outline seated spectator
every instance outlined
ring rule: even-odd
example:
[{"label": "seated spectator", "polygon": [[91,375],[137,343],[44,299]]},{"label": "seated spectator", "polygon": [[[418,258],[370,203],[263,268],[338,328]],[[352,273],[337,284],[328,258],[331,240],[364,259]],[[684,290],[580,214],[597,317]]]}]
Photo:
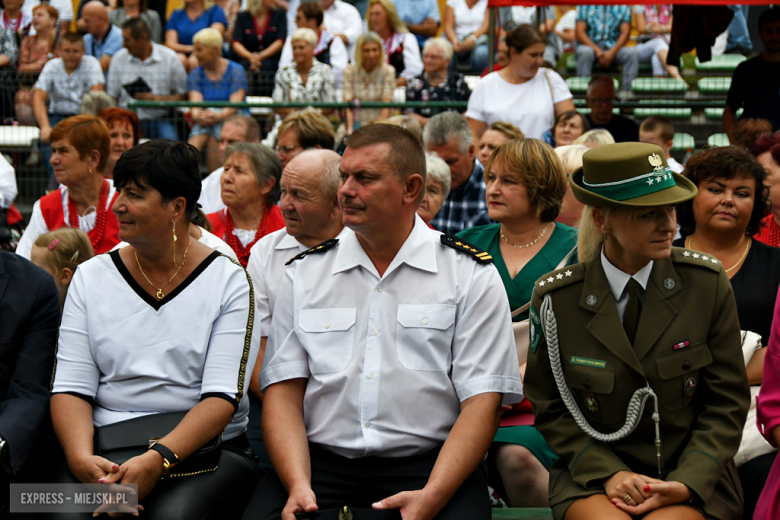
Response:
[{"label": "seated spectator", "polygon": [[57,289],[50,275],[27,260],[6,251],[0,251],[0,270],[3,280],[3,290],[0,298],[0,385],[5,389],[0,400],[0,488],[0,507],[7,512],[10,507],[10,483],[51,482],[48,471],[46,476],[41,475],[41,467],[51,463],[49,452],[43,443],[49,430],[49,395],[60,316]]},{"label": "seated spectator", "polygon": [[673,122],[668,118],[661,116],[650,116],[643,121],[639,128],[639,138],[640,142],[655,144],[663,149],[666,157],[668,166],[676,173],[682,173],[685,167],[671,156],[671,151],[674,139],[674,129]]},{"label": "seated spectator", "polygon": [[489,17],[489,12],[487,8],[487,0],[447,0],[444,15],[444,34],[452,45],[454,52],[450,67],[454,70],[466,73],[479,73],[487,66],[488,46],[487,36]]},{"label": "seated spectator", "polygon": [[[236,114],[226,119],[222,127],[218,144],[219,156],[223,157],[225,151],[230,144],[242,142],[260,143],[260,128],[258,122],[253,117],[242,114]],[[207,214],[217,212],[225,207],[221,197],[221,179],[224,169],[221,165],[203,180],[201,194],[198,200],[203,212]]]},{"label": "seated spectator", "polygon": [[546,42],[544,54],[544,60],[545,66],[550,68],[555,69],[562,50],[555,32],[557,19],[555,6],[542,7],[540,10],[543,19],[537,23],[537,7],[527,6],[513,6],[513,7],[501,9],[500,19],[504,22],[501,32],[509,32],[524,24],[528,24],[538,28],[541,34],[545,36]]},{"label": "seated spectator", "polygon": [[149,29],[152,42],[159,44],[163,43],[162,34],[162,24],[158,13],[154,10],[148,9],[147,0],[117,0],[117,8],[110,10],[108,14],[109,20],[113,25],[121,29],[124,23],[127,19],[139,17],[145,21]]},{"label": "seated spectator", "polygon": [[[583,210],[585,206],[575,198],[569,183],[567,181],[567,190],[564,196],[559,214],[555,221],[578,229]],[[582,155],[590,149],[586,146],[582,145],[565,145],[556,147],[555,150],[563,165],[564,172],[567,178],[577,169],[582,166]]]},{"label": "seated spectator", "polygon": [[[678,219],[683,237],[674,242],[675,246],[708,254],[720,261],[730,281],[736,303],[740,329],[758,334],[762,345],[769,344],[776,299],[780,283],[780,249],[768,246],[751,238],[758,233],[763,218],[767,211],[769,190],[764,186],[766,172],[749,152],[732,147],[720,147],[695,153],[688,161],[685,168],[685,176],[698,186],[698,193],[693,200],[683,203],[678,211]],[[744,495],[745,517],[752,518],[758,498],[769,474],[777,452],[769,445],[760,441],[760,447],[750,452],[738,451],[735,460]],[[765,349],[754,352],[746,368],[750,386],[761,386]],[[756,428],[754,420],[749,420],[744,425],[743,440],[751,437]],[[756,387],[753,397],[759,392]]]},{"label": "seated spectator", "polygon": [[108,160],[110,139],[108,127],[103,120],[91,115],[79,115],[60,121],[51,132],[53,154],[51,160],[57,182],[61,187],[35,202],[29,224],[18,245],[17,254],[29,259],[32,246],[41,234],[64,227],[80,229],[88,234],[95,254],[101,254],[112,249],[119,241],[118,235],[119,225],[116,217],[111,208],[118,196],[113,183],[103,177],[102,173]]},{"label": "seated spectator", "polygon": [[98,59],[104,74],[108,71],[112,56],[122,48],[123,42],[121,29],[109,22],[108,11],[104,4],[97,0],[92,0],[86,4],[83,11],[84,29],[86,33],[84,37],[84,43],[86,50],[86,54]]},{"label": "seated spectator", "polygon": [[426,155],[426,176],[425,193],[416,212],[428,226],[432,228],[430,222],[438,213],[444,201],[449,196],[451,181],[451,175],[449,166],[440,158],[436,154],[428,152]]},{"label": "seated spectator", "polygon": [[221,196],[226,208],[208,215],[215,235],[225,241],[235,252],[241,265],[246,267],[253,245],[264,236],[284,227],[284,221],[277,202],[279,193],[279,180],[282,170],[281,162],[275,153],[266,146],[256,143],[235,143],[228,146],[224,154],[224,169],[221,179]]},{"label": "seated spectator", "polygon": [[635,142],[639,140],[638,125],[630,118],[613,113],[616,94],[613,80],[605,75],[597,75],[589,81],[586,100],[591,111],[586,117],[591,129],[603,128],[609,131],[616,142]]},{"label": "seated spectator", "polygon": [[16,35],[14,31],[0,27],[0,114],[3,114],[3,120],[7,114],[9,116],[13,114],[14,96],[19,83],[15,80],[19,51]]},{"label": "seated spectator", "polygon": [[[298,7],[296,19],[297,28],[310,28],[318,35],[318,41],[314,53],[315,59],[331,67],[333,72],[336,86],[340,87],[342,83],[342,76],[349,60],[346,47],[341,39],[333,35],[322,27],[324,17],[322,8],[318,2],[307,2]],[[279,64],[284,65],[292,61],[292,48],[289,36],[284,44]]]},{"label": "seated spectator", "polygon": [[[556,222],[567,185],[562,166],[552,147],[534,138],[506,142],[495,152],[485,169],[489,217],[498,223],[464,230],[457,236],[490,254],[503,282],[512,313],[530,303],[536,280],[546,273],[573,263],[577,237],[576,230]],[[527,409],[504,413],[488,455],[488,466],[497,469],[493,484],[494,489],[502,489],[510,507],[548,507],[549,471],[557,457],[533,425],[533,413]],[[520,352],[518,346],[519,371],[525,382],[536,375],[526,372],[526,352]],[[515,323],[530,317],[526,310],[511,318]]]},{"label": "seated spectator", "polygon": [[[152,101],[169,101],[184,100],[187,92],[187,75],[175,52],[167,47],[152,42],[149,28],[143,18],[130,18],[124,22],[122,29],[125,48],[116,53],[109,70],[107,92],[118,101],[119,107],[127,109],[130,99]],[[178,134],[166,108],[155,108],[139,107],[137,111],[143,134],[147,139],[161,139],[178,140]],[[134,86],[140,78],[150,90],[142,89],[137,91]]]},{"label": "seated spectator", "polygon": [[277,132],[276,152],[284,169],[290,160],[305,150],[310,149],[318,149],[333,150],[335,143],[333,128],[328,118],[315,109],[306,109],[290,114],[284,119]]},{"label": "seated spectator", "polygon": [[[252,288],[245,271],[228,258],[187,236],[186,232],[200,189],[197,151],[182,142],[152,141],[125,152],[115,169],[115,180],[122,193],[113,207],[122,223],[121,237],[130,245],[80,265],[70,286],[57,347],[57,368],[53,380],[51,411],[55,433],[64,450],[69,467],[61,467],[54,481],[72,483],[118,482],[138,485],[139,501],[150,514],[173,520],[240,517],[260,478],[245,435],[249,401],[244,392],[246,374],[252,374],[260,337],[253,334]],[[142,447],[119,461],[90,442],[94,433],[119,444],[128,433],[162,437],[152,448]],[[221,435],[221,449],[210,455],[188,458]],[[177,473],[199,472],[197,477],[160,479]],[[115,323],[111,334],[102,333],[106,323]],[[148,424],[152,413],[157,426]],[[125,347],[132,336],[132,351]]]},{"label": "seated spectator", "polygon": [[[395,84],[395,71],[393,66],[385,64],[384,47],[381,39],[375,32],[369,32],[361,35],[356,42],[356,52],[353,64],[347,66],[344,73],[342,93],[345,102],[356,101],[360,102],[375,101],[392,102],[394,98]],[[384,120],[390,118],[391,108],[376,109],[364,108],[346,109],[346,130],[347,136],[361,126],[376,120]]]},{"label": "seated spectator", "polygon": [[[218,31],[208,28],[200,31],[193,38],[193,53],[201,64],[189,74],[187,82],[189,101],[224,101],[239,102],[244,101],[247,89],[246,75],[242,67],[236,63],[221,57],[222,37]],[[224,107],[220,109],[202,108],[192,108],[191,113],[192,120],[196,123],[190,132],[188,142],[199,149],[208,148],[208,166],[210,172],[219,167],[221,159],[217,152],[217,145],[224,120],[236,113],[237,109]]]},{"label": "seated spectator", "polygon": [[[49,2],[38,0],[25,0],[22,6],[22,10],[29,19],[33,18],[32,13],[33,9],[38,5],[47,3],[56,9],[59,14],[58,19],[58,29],[61,36],[70,31],[71,25],[74,19],[73,4],[70,0],[50,0]],[[35,34],[35,27],[30,27],[30,34]]]},{"label": "seated spectator", "polygon": [[302,153],[290,162],[282,173],[280,184],[280,206],[285,223],[285,227],[267,235],[252,247],[247,269],[255,290],[256,319],[262,334],[260,348],[249,388],[250,406],[249,423],[247,432],[251,445],[260,458],[260,469],[271,473],[273,469],[262,441],[261,421],[263,396],[260,388],[259,377],[278,292],[289,259],[330,239],[339,237],[344,229],[341,208],[337,199],[340,178],[338,168],[341,157],[331,150],[309,150]]},{"label": "seated spectator", "polygon": [[[471,92],[461,73],[448,68],[452,55],[452,47],[446,39],[438,37],[428,39],[424,44],[422,57],[424,70],[420,75],[408,82],[406,89],[406,101],[468,101]],[[425,107],[405,109],[406,113],[412,115],[424,127],[432,114],[432,109]],[[459,111],[459,109],[450,109]]]},{"label": "seated spectator", "polygon": [[423,132],[423,141],[426,151],[435,153],[449,165],[451,176],[451,189],[440,210],[430,223],[436,230],[449,234],[454,234],[468,228],[491,223],[487,217],[486,190],[483,165],[476,161],[474,139],[469,124],[465,117],[455,112],[444,112],[432,117]]},{"label": "seated spectator", "polygon": [[609,144],[615,144],[615,140],[607,129],[600,128],[593,129],[586,132],[578,138],[574,140],[573,144],[582,144],[589,148],[593,148]]},{"label": "seated spectator", "polygon": [[380,120],[378,123],[390,124],[401,127],[405,129],[422,142],[422,128],[415,118],[407,115],[397,115],[391,117],[386,120]]},{"label": "seated spectator", "polygon": [[249,94],[254,95],[268,96],[272,93],[271,78],[279,68],[282,48],[288,34],[286,14],[284,10],[276,8],[276,0],[251,0],[247,3],[248,9],[237,16],[236,27],[231,44],[234,55],[238,58],[241,65],[250,72],[251,82]]},{"label": "seated spectator", "polygon": [[22,10],[24,0],[5,0],[2,8],[0,8],[0,30],[8,30],[21,36],[26,33],[34,18],[28,13]]},{"label": "seated spectator", "polygon": [[[505,35],[500,37],[496,49],[496,55],[495,57],[496,61],[493,66],[493,72],[496,72],[509,65],[509,52]],[[480,77],[484,77],[491,72],[486,66]]]},{"label": "seated spectator", "polygon": [[780,74],[777,73],[780,60],[780,43],[777,36],[780,31],[780,7],[775,6],[764,10],[758,18],[758,35],[764,44],[764,51],[759,55],[740,63],[732,75],[732,79],[723,114],[723,124],[732,144],[736,144],[733,134],[737,112],[740,108],[744,109],[740,119],[762,118],[770,120],[774,131],[780,130]]},{"label": "seated spectator", "polygon": [[14,99],[16,118],[21,125],[28,126],[35,126],[36,122],[33,110],[33,101],[34,85],[38,75],[49,61],[49,55],[53,55],[58,14],[55,8],[47,4],[43,4],[36,7],[33,11],[33,19],[32,24],[36,29],[36,34],[25,36],[21,44],[18,64],[19,78],[23,85],[15,94]]},{"label": "seated spectator", "polygon": [[772,132],[772,123],[765,119],[761,119],[743,118],[736,122],[733,128],[730,139],[733,145],[745,149],[749,149],[760,136]]},{"label": "seated spectator", "polygon": [[544,141],[554,147],[570,145],[585,132],[590,131],[590,125],[586,118],[581,113],[576,110],[572,110],[567,112],[562,113],[557,116],[552,129],[544,134]]},{"label": "seated spectator", "polygon": [[[274,102],[331,102],[336,101],[334,80],[332,71],[330,67],[314,59],[314,52],[317,42],[316,32],[305,28],[296,30],[291,36],[291,43],[293,51],[293,62],[281,67],[276,74],[273,95]],[[296,110],[291,108],[280,108],[275,111],[284,117]],[[323,113],[332,113],[334,109],[323,109]]]},{"label": "seated spectator", "polygon": [[242,10],[242,0],[216,0],[212,3],[222,8],[224,14],[227,20],[227,24],[223,36],[224,40],[226,43],[225,50],[228,52],[230,42],[232,42],[236,23],[239,12]]},{"label": "seated spectator", "polygon": [[561,51],[561,53],[573,51],[576,40],[576,6],[570,5],[558,5],[558,10],[561,15],[555,26],[554,32],[558,40],[558,47]]},{"label": "seated spectator", "polygon": [[354,6],[341,0],[318,0],[324,11],[324,25],[331,34],[340,38],[347,48],[348,54],[351,58],[355,53],[355,44],[359,36],[364,32],[363,27],[363,22],[361,14]]},{"label": "seated spectator", "polygon": [[437,0],[393,0],[401,21],[406,25],[408,30],[417,37],[419,46],[422,48],[427,39],[436,35],[441,22],[441,14]]},{"label": "seated spectator", "polygon": [[763,220],[761,228],[755,239],[773,247],[780,247],[780,227],[778,223],[780,219],[780,134],[765,134],[758,138],[749,149],[763,167],[765,171],[764,185],[769,188],[769,202],[770,210]]},{"label": "seated spectator", "polygon": [[193,52],[193,38],[201,29],[210,28],[223,34],[227,26],[227,20],[221,7],[214,5],[208,0],[185,0],[185,8],[173,11],[165,27],[165,45],[176,51],[187,72],[193,71],[199,64],[197,59]]},{"label": "seated spectator", "polygon": [[140,122],[137,115],[133,112],[122,108],[108,108],[99,112],[98,116],[105,121],[109,129],[110,144],[109,157],[103,172],[104,177],[113,179],[113,171],[117,161],[122,154],[131,148],[138,145],[141,135],[141,131]]},{"label": "seated spectator", "polygon": [[478,146],[477,157],[482,165],[486,166],[490,157],[494,151],[506,141],[514,139],[524,139],[525,137],[519,129],[510,123],[499,121],[494,123],[483,133]]},{"label": "seated spectator", "polygon": [[105,78],[99,61],[91,56],[85,56],[84,38],[78,33],[70,32],[60,37],[57,49],[58,58],[49,61],[44,67],[34,87],[33,98],[33,110],[40,129],[41,157],[48,170],[49,180],[48,190],[57,189],[54,173],[49,160],[51,156],[50,135],[53,126],[63,119],[79,113],[82,97],[90,91],[103,91],[105,84]]},{"label": "seated spectator", "polygon": [[474,135],[475,146],[488,126],[497,121],[506,121],[518,127],[526,137],[541,139],[545,132],[551,129],[554,119],[562,113],[574,110],[572,95],[564,81],[558,73],[542,67],[545,44],[545,38],[537,29],[529,25],[522,25],[508,34],[506,40],[510,55],[510,64],[496,73],[492,73],[481,80],[470,97],[466,116],[469,120]]},{"label": "seated spectator", "polygon": [[635,48],[640,63],[652,64],[653,76],[658,77],[670,76],[675,79],[682,80],[678,67],[667,64],[667,58],[671,36],[672,22],[672,6],[668,4],[659,4],[655,5],[634,5],[635,21],[639,34]]},{"label": "seated spectator", "polygon": [[638,76],[638,54],[635,48],[625,47],[630,35],[632,19],[632,13],[631,6],[625,5],[586,5],[577,7],[576,26],[576,33],[578,44],[576,48],[577,66],[577,77],[590,77],[595,60],[603,68],[608,68],[614,63],[621,65],[623,78],[622,89],[630,92],[632,81]]},{"label": "seated spectator", "polygon": [[36,239],[31,251],[30,260],[36,265],[52,275],[59,295],[60,308],[63,307],[69,286],[77,267],[94,256],[89,236],[79,229],[65,227],[41,235]]},{"label": "seated spectator", "polygon": [[409,32],[405,25],[399,18],[395,6],[391,0],[370,0],[368,12],[366,17],[368,30],[374,32],[382,39],[385,52],[385,63],[394,66],[396,77],[396,86],[401,87],[406,86],[408,81],[422,73],[423,67],[420,55],[419,45],[415,36]]}]

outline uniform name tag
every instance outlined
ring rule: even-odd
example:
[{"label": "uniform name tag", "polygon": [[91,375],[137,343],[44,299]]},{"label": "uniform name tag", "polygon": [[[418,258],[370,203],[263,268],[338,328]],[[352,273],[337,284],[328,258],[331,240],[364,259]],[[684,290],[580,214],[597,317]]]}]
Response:
[{"label": "uniform name tag", "polygon": [[606,368],[606,361],[592,359],[575,356],[571,356],[570,361],[573,365],[574,364],[600,368]]}]

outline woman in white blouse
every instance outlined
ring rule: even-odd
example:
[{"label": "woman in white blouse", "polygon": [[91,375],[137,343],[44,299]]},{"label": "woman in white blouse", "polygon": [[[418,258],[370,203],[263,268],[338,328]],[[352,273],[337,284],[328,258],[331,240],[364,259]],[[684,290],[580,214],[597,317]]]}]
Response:
[{"label": "woman in white blouse", "polygon": [[414,35],[408,31],[405,24],[401,21],[395,6],[391,0],[371,0],[366,17],[368,30],[377,33],[384,43],[385,62],[394,67],[396,75],[396,87],[405,87],[408,81],[420,74],[423,68],[418,41]]},{"label": "woman in white blouse", "polygon": [[527,138],[542,139],[544,133],[551,129],[558,114],[575,109],[569,89],[559,74],[542,66],[546,40],[536,27],[524,24],[509,32],[506,37],[510,60],[509,65],[484,77],[474,90],[469,100],[466,116],[472,129],[475,146],[479,144],[480,138],[490,125],[497,121],[505,121],[518,127]]},{"label": "woman in white blouse", "polygon": [[488,47],[487,36],[489,20],[487,0],[447,0],[445,9],[443,26],[445,35],[452,45],[455,53],[450,66],[454,70],[466,73],[470,72],[481,74],[487,65]]},{"label": "woman in white blouse", "polygon": [[[259,347],[259,334],[253,334],[252,287],[244,270],[232,260],[187,236],[187,226],[201,189],[196,148],[183,143],[157,139],[124,152],[114,169],[114,178],[120,194],[112,208],[120,224],[119,237],[130,246],[95,257],[79,266],[71,283],[63,310],[51,402],[53,426],[66,456],[70,474],[64,471],[58,480],[138,484],[138,497],[149,519],[239,518],[259,480],[256,463],[245,435],[249,402],[245,393]],[[98,449],[119,441],[105,427],[139,428],[139,421],[161,420],[166,412],[179,412],[184,416],[171,431],[160,431],[158,443],[123,462],[99,455]],[[203,468],[199,475],[160,480],[201,448],[221,436],[222,446],[217,465]],[[101,442],[92,443],[96,432]]]}]

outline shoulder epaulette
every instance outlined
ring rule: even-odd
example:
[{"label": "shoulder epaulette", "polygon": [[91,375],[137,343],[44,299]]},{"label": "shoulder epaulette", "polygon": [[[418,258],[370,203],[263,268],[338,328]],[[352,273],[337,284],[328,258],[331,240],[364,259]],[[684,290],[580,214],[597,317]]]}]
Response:
[{"label": "shoulder epaulette", "polygon": [[448,234],[441,234],[441,241],[442,244],[453,248],[457,250],[468,254],[481,263],[492,263],[493,259],[491,255],[485,251],[482,250],[454,235]]},{"label": "shoulder epaulette", "polygon": [[688,249],[672,247],[671,258],[674,263],[681,263],[710,268],[714,271],[718,272],[722,268],[720,261],[712,255],[705,253]]},{"label": "shoulder epaulette", "polygon": [[582,280],[585,274],[584,264],[579,263],[561,268],[544,275],[535,282],[534,288],[534,292],[540,296],[552,291]]},{"label": "shoulder epaulette", "polygon": [[339,241],[338,239],[334,238],[325,241],[320,244],[298,254],[285,263],[285,266],[288,266],[295,261],[302,259],[307,256],[311,254],[317,253],[324,252],[330,249],[336,245]]}]

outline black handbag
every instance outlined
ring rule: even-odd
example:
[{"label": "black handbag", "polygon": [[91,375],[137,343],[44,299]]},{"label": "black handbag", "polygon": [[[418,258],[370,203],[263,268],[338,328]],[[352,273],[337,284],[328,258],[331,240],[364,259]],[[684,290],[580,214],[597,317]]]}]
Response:
[{"label": "black handbag", "polygon": [[[148,450],[153,441],[164,437],[177,427],[188,411],[153,414],[120,422],[96,428],[94,439],[94,448],[95,454],[120,465],[133,457],[141,455]],[[218,466],[222,449],[222,432],[183,461],[171,468],[168,477],[179,477],[188,476],[215,471]]]}]

